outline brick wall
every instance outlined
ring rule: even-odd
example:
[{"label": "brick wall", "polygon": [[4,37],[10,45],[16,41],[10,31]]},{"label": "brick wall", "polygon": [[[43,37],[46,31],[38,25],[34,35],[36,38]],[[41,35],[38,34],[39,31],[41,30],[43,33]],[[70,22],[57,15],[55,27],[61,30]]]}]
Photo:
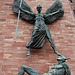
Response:
[{"label": "brick wall", "polygon": [[[14,41],[15,33],[16,29],[17,17],[13,12],[12,9],[12,5],[14,0],[0,0],[0,75],[17,75],[22,65],[26,65],[31,67],[38,71],[41,74],[47,72],[48,72],[50,66],[50,69],[56,62],[57,64],[56,58],[57,60],[57,55],[54,54],[53,50],[50,45],[47,39],[46,40],[46,41],[43,48],[39,50],[32,50],[31,52],[31,56],[26,57],[25,55],[27,51],[27,48],[25,47],[30,40],[34,25],[31,25],[31,24],[24,21],[20,18],[19,23],[17,38],[17,42],[15,44]],[[75,44],[75,23],[72,10],[70,6],[70,2],[67,0],[60,0],[63,4],[63,8],[65,12],[63,18],[61,18],[52,24],[50,25],[48,25],[49,30],[50,30],[53,41],[55,44],[57,49],[60,53],[66,57],[72,58],[69,60],[65,62],[69,65],[69,67],[72,73],[72,75],[75,75]],[[48,7],[52,5],[56,0],[25,0],[28,5],[32,8],[33,12],[37,13],[36,8],[37,5],[40,4],[41,4],[43,8],[42,10],[42,14],[44,14]]]},{"label": "brick wall", "polygon": [[75,18],[75,0],[70,0],[71,4],[70,3],[72,10],[73,8],[74,16]]}]

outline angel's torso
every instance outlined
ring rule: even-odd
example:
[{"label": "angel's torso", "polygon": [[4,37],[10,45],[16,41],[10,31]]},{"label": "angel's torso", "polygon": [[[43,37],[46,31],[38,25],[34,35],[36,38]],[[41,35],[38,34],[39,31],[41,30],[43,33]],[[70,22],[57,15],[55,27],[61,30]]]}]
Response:
[{"label": "angel's torso", "polygon": [[45,19],[44,19],[42,14],[36,14],[35,23],[34,29],[40,29],[45,28],[46,24],[45,23]]}]

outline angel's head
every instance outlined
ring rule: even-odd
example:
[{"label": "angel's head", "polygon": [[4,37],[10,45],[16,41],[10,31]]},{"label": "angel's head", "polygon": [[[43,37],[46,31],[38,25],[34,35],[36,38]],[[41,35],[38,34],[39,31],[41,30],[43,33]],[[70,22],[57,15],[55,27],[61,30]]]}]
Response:
[{"label": "angel's head", "polygon": [[42,7],[41,5],[38,5],[37,8],[38,13],[41,13]]}]

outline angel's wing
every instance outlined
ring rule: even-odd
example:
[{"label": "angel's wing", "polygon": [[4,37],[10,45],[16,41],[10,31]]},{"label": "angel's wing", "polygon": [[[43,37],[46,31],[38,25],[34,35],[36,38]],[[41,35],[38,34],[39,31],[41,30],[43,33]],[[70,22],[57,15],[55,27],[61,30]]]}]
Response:
[{"label": "angel's wing", "polygon": [[[63,16],[64,13],[64,10],[62,9],[62,3],[59,0],[56,0],[56,2],[52,6],[48,8],[44,15],[43,16],[45,18],[45,22],[46,24],[49,24],[53,22],[59,18]],[[58,12],[57,11],[61,9],[61,11]],[[49,16],[45,16],[45,15],[49,15]],[[52,14],[52,15],[49,15],[49,14]],[[56,12],[57,12],[57,13]]]},{"label": "angel's wing", "polygon": [[[22,9],[27,11],[28,12],[30,12],[28,13],[26,13],[22,11],[21,11],[20,15],[22,18],[23,19],[27,21],[31,21],[29,22],[34,23],[35,17],[35,15],[32,15],[34,13],[32,11],[30,7],[28,6],[24,0],[22,0],[22,4],[21,7]],[[19,9],[21,0],[14,0],[14,3],[12,7],[14,13],[18,14],[20,7]],[[31,13],[32,13],[32,14],[29,14]]]}]

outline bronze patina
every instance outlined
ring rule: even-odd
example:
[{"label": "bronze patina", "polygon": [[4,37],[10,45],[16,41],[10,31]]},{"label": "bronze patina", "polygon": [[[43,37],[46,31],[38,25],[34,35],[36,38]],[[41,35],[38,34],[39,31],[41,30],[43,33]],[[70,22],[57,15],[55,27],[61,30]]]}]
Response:
[{"label": "bronze patina", "polygon": [[[65,63],[64,62],[68,59],[70,58],[66,58],[63,56],[61,56],[57,58],[58,63],[55,64],[48,72],[49,73],[45,73],[41,75],[71,75],[71,73],[67,64]],[[25,71],[28,75],[40,75],[37,71],[30,67],[23,65],[20,70],[18,74],[19,75],[24,75]]]},{"label": "bronze patina", "polygon": [[48,8],[44,15],[41,14],[42,6],[40,5],[37,6],[37,9],[38,13],[37,14],[32,12],[31,8],[28,6],[24,0],[22,2],[21,7],[19,7],[20,5],[20,0],[14,0],[14,3],[12,9],[13,7],[13,12],[17,14],[18,14],[19,10],[21,11],[20,14],[21,18],[25,20],[26,21],[30,22],[30,23],[34,24],[34,29],[32,33],[32,36],[30,41],[26,47],[28,48],[26,56],[29,56],[30,54],[30,50],[33,49],[38,49],[42,48],[45,42],[46,37],[48,39],[50,43],[52,48],[53,48],[54,52],[55,53],[60,56],[60,55],[55,46],[55,45],[52,40],[50,32],[46,24],[50,24],[54,22],[54,21],[58,19],[64,15],[64,11],[62,7],[62,3],[58,0],[56,0],[56,1],[52,6]]}]

